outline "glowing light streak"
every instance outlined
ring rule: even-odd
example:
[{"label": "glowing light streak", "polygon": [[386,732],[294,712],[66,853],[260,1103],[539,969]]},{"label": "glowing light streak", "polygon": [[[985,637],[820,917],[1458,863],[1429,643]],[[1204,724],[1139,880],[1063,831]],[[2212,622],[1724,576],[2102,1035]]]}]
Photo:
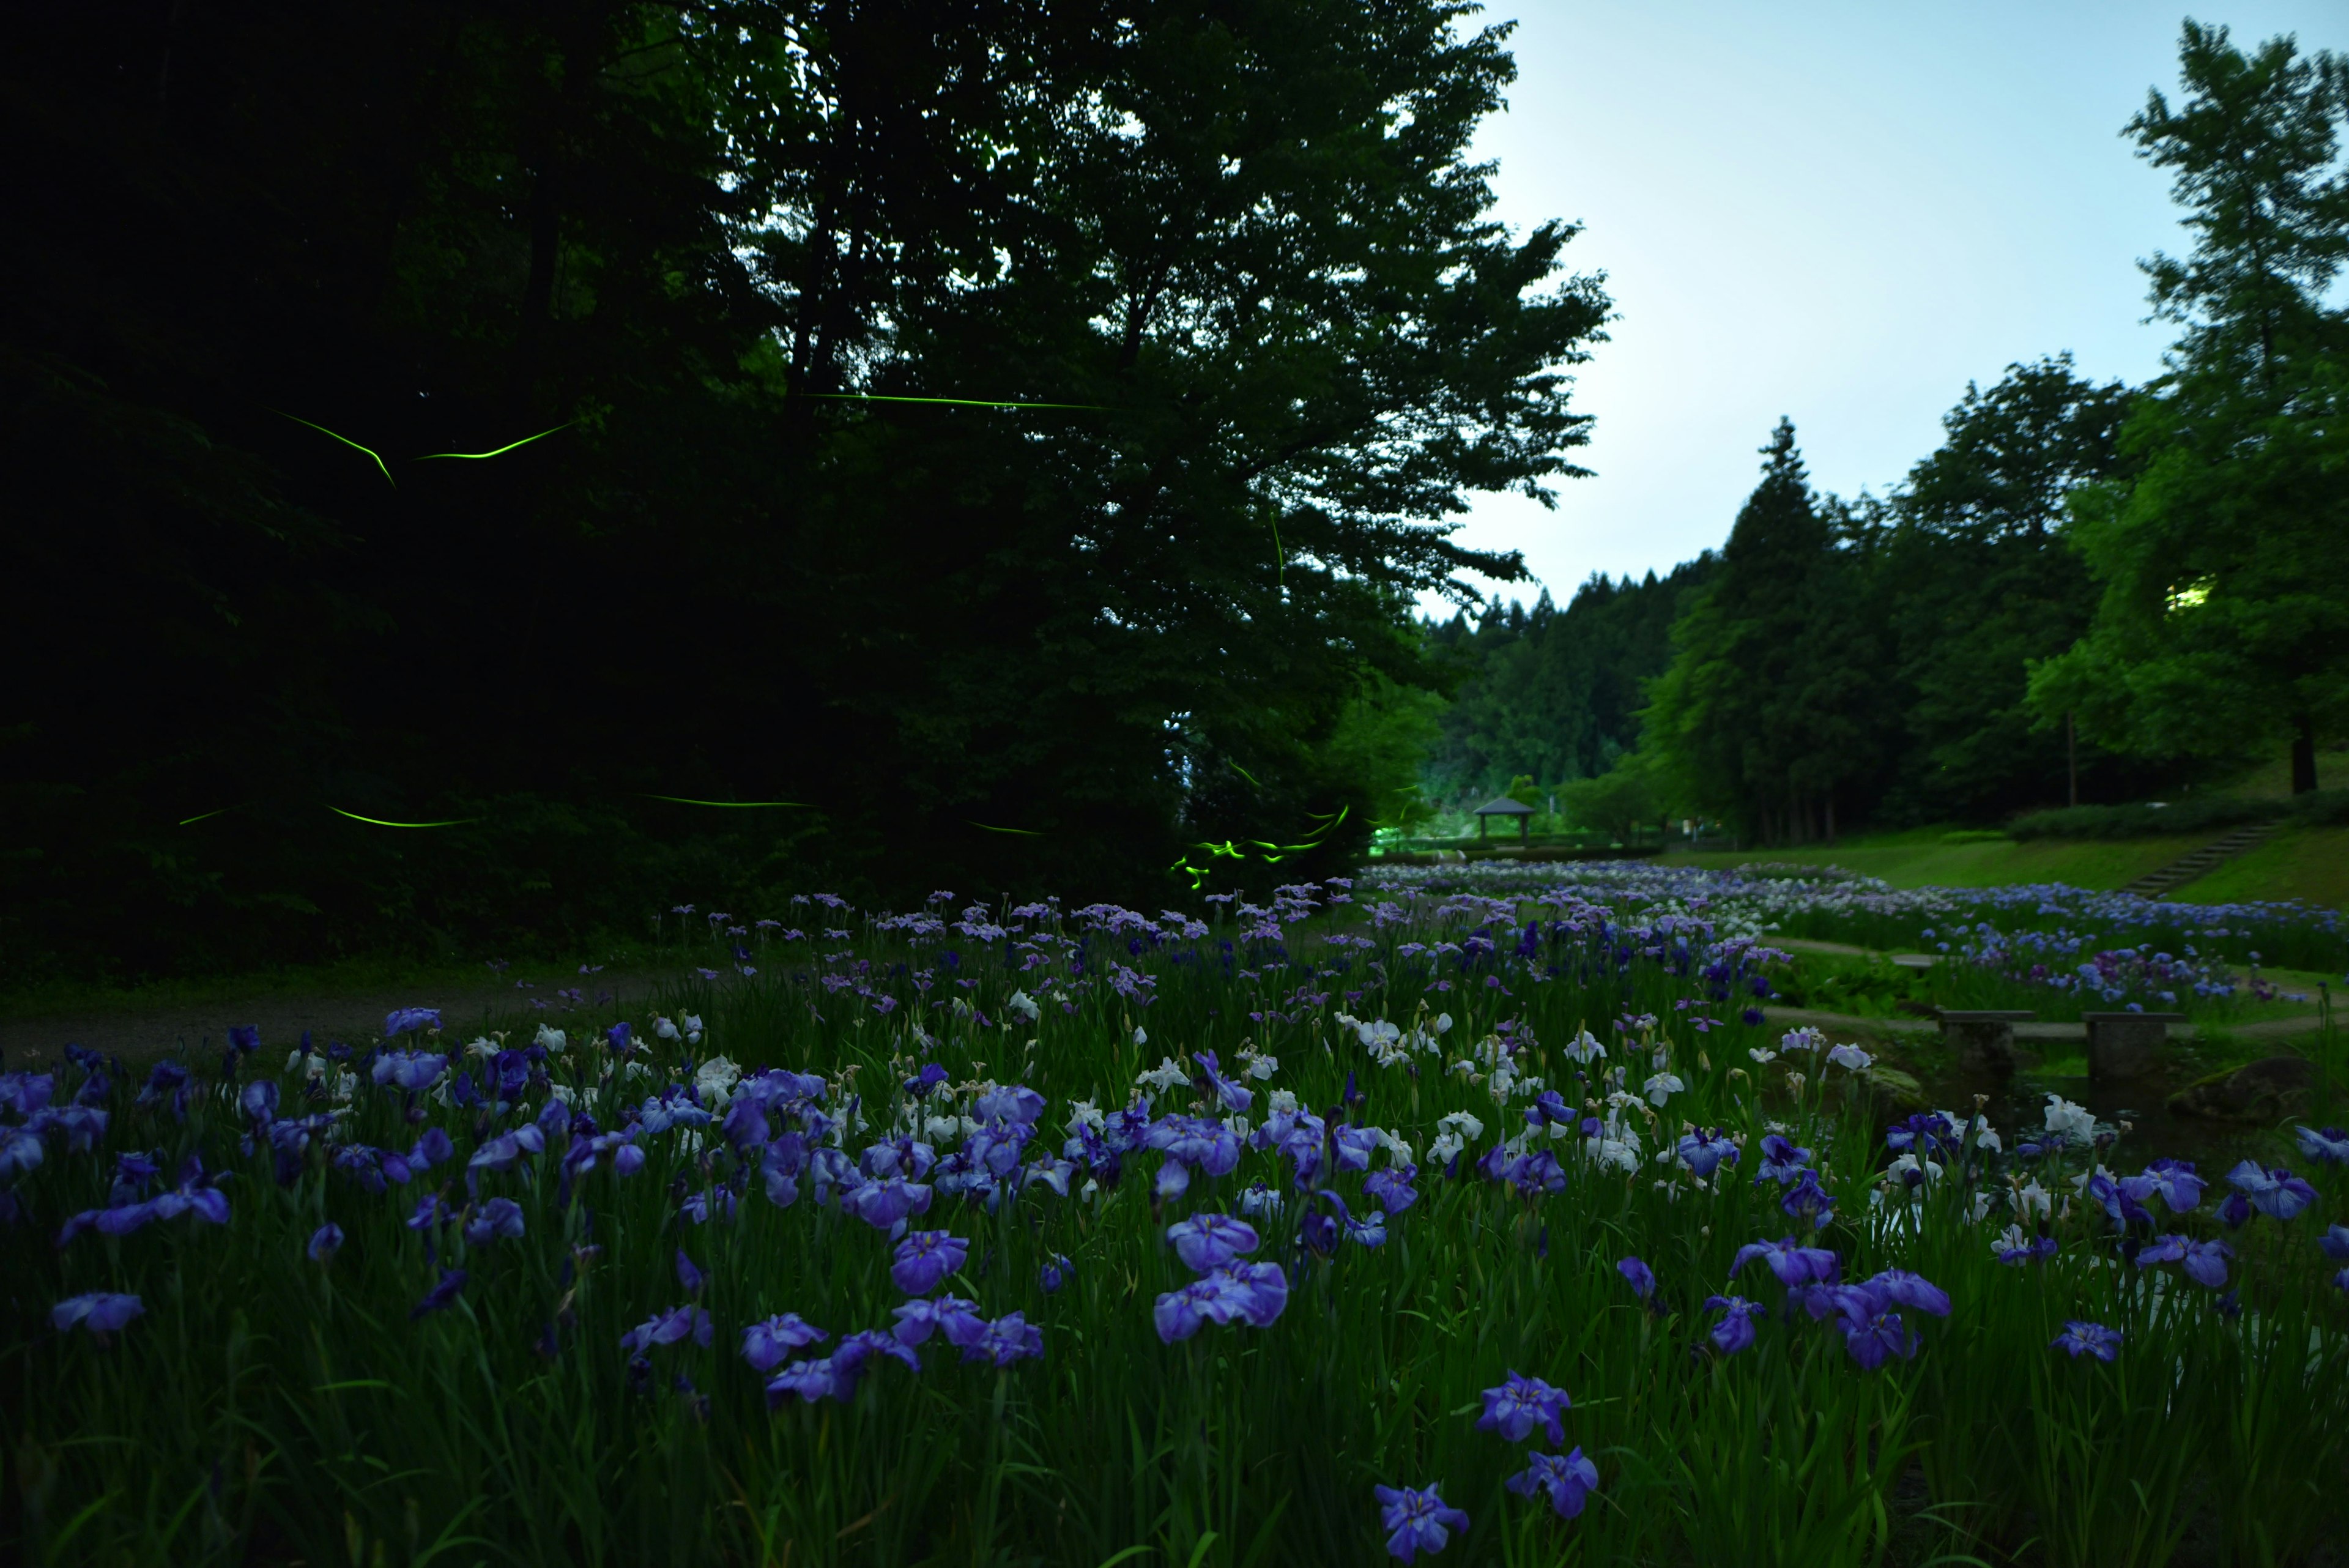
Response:
[{"label": "glowing light streak", "polygon": [[1005,408],[1030,408],[1106,411],[1109,406],[1053,402],[838,392],[800,392],[792,395],[817,399]]},{"label": "glowing light streak", "polygon": [[375,462],[388,483],[397,485],[381,456],[373,451],[324,426],[272,408],[271,410],[297,423],[328,435],[333,439],[367,455]]},{"label": "glowing light streak", "polygon": [[399,828],[428,828],[471,824],[483,819],[479,817],[429,822],[407,823],[371,818],[328,805],[327,809],[336,814],[352,820],[375,826]]},{"label": "glowing light streak", "polygon": [[483,460],[498,456],[569,428],[577,421],[572,421],[489,452],[476,453],[450,452],[427,454],[410,461],[429,461],[440,459]]}]

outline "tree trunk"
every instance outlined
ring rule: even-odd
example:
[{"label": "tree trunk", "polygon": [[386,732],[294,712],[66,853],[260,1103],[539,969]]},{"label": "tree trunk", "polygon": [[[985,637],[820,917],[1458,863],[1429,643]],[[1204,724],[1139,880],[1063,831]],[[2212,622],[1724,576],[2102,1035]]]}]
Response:
[{"label": "tree trunk", "polygon": [[2312,717],[2304,712],[2295,717],[2295,729],[2291,753],[2292,793],[2296,795],[2314,792],[2318,787],[2315,756],[2315,742]]}]

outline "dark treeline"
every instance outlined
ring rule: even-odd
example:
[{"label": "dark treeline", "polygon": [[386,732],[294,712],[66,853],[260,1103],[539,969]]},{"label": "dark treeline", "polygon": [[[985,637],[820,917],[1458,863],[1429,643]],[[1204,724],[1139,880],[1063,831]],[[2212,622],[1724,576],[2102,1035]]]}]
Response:
[{"label": "dark treeline", "polygon": [[[1429,0],[1233,0],[1232,4],[822,3],[243,5],[149,0],[46,8],[16,18],[1,67],[7,223],[0,245],[0,426],[11,483],[0,946],[7,974],[161,972],[393,947],[523,947],[636,929],[673,898],[743,898],[823,882],[886,899],[1047,890],[1140,900],[1191,889],[1186,863],[1266,883],[1344,864],[1384,791],[1377,722],[1432,683],[1406,607],[1460,571],[1519,572],[1447,538],[1467,489],[1544,490],[1586,435],[1565,383],[1608,314],[1599,282],[1560,271],[1568,225],[1506,234],[1466,145],[1514,73],[1503,37]],[[865,399],[1019,400],[1042,408]]]},{"label": "dark treeline", "polygon": [[1642,582],[1593,576],[1559,612],[1546,589],[1529,611],[1521,602],[1493,603],[1473,622],[1464,612],[1426,628],[1430,647],[1464,673],[1454,701],[1444,713],[1424,772],[1429,793],[1447,801],[1491,797],[1522,776],[1544,784],[1597,777],[1638,745],[1648,683],[1670,665],[1672,627],[1692,592],[1708,580],[1718,559],[1710,551],[1660,579],[1651,571]]},{"label": "dark treeline", "polygon": [[[1469,651],[1475,669],[1427,769],[1438,789],[1577,779],[1607,757],[1630,787],[1589,794],[1717,819],[1751,843],[1805,843],[1862,826],[2002,822],[2033,807],[2121,801],[2188,787],[2282,751],[2296,794],[2315,791],[2319,745],[2349,732],[2349,312],[2327,293],[2349,253],[2349,175],[2337,158],[2349,102],[2349,62],[2278,38],[2245,53],[2220,29],[2187,23],[2181,43],[2182,103],[2154,94],[2125,131],[2150,164],[2170,171],[2194,252],[2145,262],[2156,316],[2180,327],[2164,374],[2140,389],[2081,379],[2067,355],[2014,366],[1990,389],[1971,386],[1944,420],[1945,441],[1887,494],[1847,502],[1813,490],[1787,421],[1764,447],[1763,474],[1720,551],[1636,592],[1584,590],[1563,616],[1514,608],[1438,634]],[[1619,691],[1635,681],[1646,694],[1633,724]],[[1671,617],[1668,649],[1652,632],[1658,614]]]}]

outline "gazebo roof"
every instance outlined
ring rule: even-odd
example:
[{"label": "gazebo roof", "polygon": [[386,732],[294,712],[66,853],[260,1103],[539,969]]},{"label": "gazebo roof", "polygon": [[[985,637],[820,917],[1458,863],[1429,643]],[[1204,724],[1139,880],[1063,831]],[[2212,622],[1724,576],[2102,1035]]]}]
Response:
[{"label": "gazebo roof", "polygon": [[1475,809],[1473,815],[1480,816],[1499,815],[1534,815],[1534,807],[1505,795]]}]

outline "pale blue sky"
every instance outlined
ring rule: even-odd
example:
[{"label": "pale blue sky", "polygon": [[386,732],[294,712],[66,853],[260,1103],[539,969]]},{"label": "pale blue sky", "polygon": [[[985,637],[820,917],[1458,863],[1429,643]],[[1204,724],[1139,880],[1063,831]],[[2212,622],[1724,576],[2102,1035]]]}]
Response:
[{"label": "pale blue sky", "polygon": [[[2147,323],[2139,256],[2187,248],[2164,173],[2140,161],[2119,131],[2156,86],[2177,102],[2177,41],[2183,16],[2228,26],[2239,47],[2289,31],[2305,52],[2349,49],[2349,4],[2339,0],[2246,0],[2187,8],[2125,0],[1736,4],[1620,0],[1528,0],[1489,5],[1489,18],[1517,17],[1510,109],[1483,128],[1476,154],[1498,161],[1499,216],[1521,229],[1555,215],[1588,224],[1567,252],[1574,271],[1605,270],[1620,318],[1579,375],[1575,405],[1598,420],[1582,461],[1596,477],[1561,483],[1555,513],[1520,497],[1479,496],[1461,540],[1482,548],[1517,548],[1562,604],[1588,574],[1660,571],[1722,541],[1757,477],[1758,450],[1781,412],[1793,418],[1816,484],[1846,494],[1889,488],[1940,441],[1939,419],[1971,380],[1993,383],[2009,363],[2069,348],[2086,376],[2139,380],[2156,373],[2170,328]],[[1538,585],[1501,589],[1531,601]]]}]

